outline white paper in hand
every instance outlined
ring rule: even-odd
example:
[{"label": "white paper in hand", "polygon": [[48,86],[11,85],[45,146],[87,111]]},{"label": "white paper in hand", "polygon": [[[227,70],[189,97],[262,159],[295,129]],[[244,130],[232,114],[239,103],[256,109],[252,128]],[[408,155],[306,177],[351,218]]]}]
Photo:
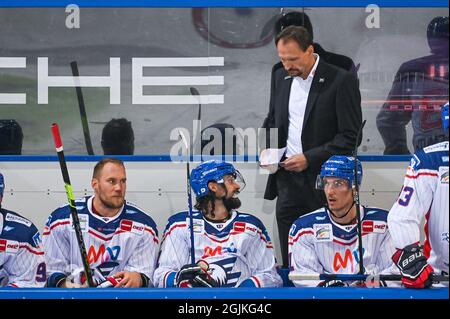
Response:
[{"label": "white paper in hand", "polygon": [[268,170],[270,174],[274,173],[278,170],[279,166],[278,165],[286,150],[286,147],[279,149],[272,148],[264,149],[261,153],[259,158],[260,166],[263,168]]}]

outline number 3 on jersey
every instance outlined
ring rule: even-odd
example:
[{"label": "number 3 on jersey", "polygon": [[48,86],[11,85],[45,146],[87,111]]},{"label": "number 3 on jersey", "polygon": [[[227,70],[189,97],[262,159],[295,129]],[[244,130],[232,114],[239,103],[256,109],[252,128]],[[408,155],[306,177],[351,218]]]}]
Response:
[{"label": "number 3 on jersey", "polygon": [[412,187],[404,186],[398,200],[398,203],[403,206],[408,206],[409,203],[412,196],[414,192],[414,190]]}]

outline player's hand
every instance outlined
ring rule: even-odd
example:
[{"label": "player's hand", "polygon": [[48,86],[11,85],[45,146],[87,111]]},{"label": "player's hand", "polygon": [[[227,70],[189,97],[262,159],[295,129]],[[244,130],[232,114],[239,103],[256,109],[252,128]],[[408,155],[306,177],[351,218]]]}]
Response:
[{"label": "player's hand", "polygon": [[113,287],[117,288],[138,288],[142,286],[142,281],[141,274],[137,272],[122,271],[117,273],[113,276],[117,281],[118,283]]},{"label": "player's hand", "polygon": [[401,272],[403,285],[408,288],[429,288],[432,284],[432,274],[434,270],[427,262],[427,260],[423,253],[422,247],[417,243],[406,246],[402,249],[397,250],[392,257],[392,259]]},{"label": "player's hand", "polygon": [[185,288],[198,287],[205,287],[210,288],[219,286],[219,283],[208,273],[209,265],[204,261],[200,261],[196,264],[188,264],[182,267],[178,273],[177,272],[176,281],[177,287]]},{"label": "player's hand", "polygon": [[349,285],[345,282],[340,280],[325,280],[321,282],[320,282],[317,287],[346,287]]},{"label": "player's hand", "polygon": [[300,172],[306,170],[309,164],[304,154],[297,154],[288,158],[279,164],[283,167],[288,171]]}]

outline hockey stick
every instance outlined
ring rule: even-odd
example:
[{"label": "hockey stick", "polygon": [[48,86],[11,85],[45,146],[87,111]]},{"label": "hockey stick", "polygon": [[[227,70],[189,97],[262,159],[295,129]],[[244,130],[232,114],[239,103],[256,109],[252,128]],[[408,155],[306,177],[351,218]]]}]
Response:
[{"label": "hockey stick", "polygon": [[197,138],[193,141],[192,146],[193,144],[192,154],[196,154],[194,152],[197,139],[200,139],[200,157],[201,159],[202,151],[202,146],[201,148],[202,142],[202,138],[201,119],[201,110],[202,106],[200,102],[200,94],[198,90],[194,87],[190,87],[190,92],[192,96],[195,96],[198,100],[198,113],[197,117],[198,125],[197,134],[194,134],[194,132],[192,132],[192,136]]},{"label": "hockey stick", "polygon": [[[84,99],[81,88],[80,86],[76,86],[76,90],[81,119],[86,147],[88,155],[94,155],[94,153],[92,144],[90,134],[85,107]],[[74,61],[70,63],[72,71],[73,76],[79,77],[79,72],[78,68],[77,63],[78,62]]]},{"label": "hockey stick", "polygon": [[185,136],[181,130],[180,129],[179,134],[184,144],[187,151],[187,160],[186,164],[187,176],[187,187],[188,203],[189,215],[190,231],[191,253],[191,264],[195,264],[195,255],[194,236],[193,223],[192,202],[192,198],[190,180],[190,158],[189,145]]},{"label": "hockey stick", "polygon": [[[402,276],[398,274],[379,274],[375,275],[363,274],[310,274],[290,272],[288,276],[290,280],[303,280],[307,281],[320,280],[330,280],[353,281],[363,281],[372,279],[386,281],[401,281]],[[432,282],[448,282],[449,280],[448,275],[440,275],[432,274]]]},{"label": "hockey stick", "polygon": [[353,156],[355,160],[354,163],[354,183],[355,189],[354,200],[356,207],[357,222],[358,236],[358,244],[359,266],[359,274],[362,275],[364,274],[363,252],[362,241],[362,225],[360,208],[359,187],[357,175],[358,173],[357,157],[358,145],[361,134],[367,120],[364,120],[358,132],[356,139],[355,147]]},{"label": "hockey stick", "polygon": [[62,141],[60,134],[58,125],[54,122],[52,125],[52,131],[55,145],[60,165],[63,178],[65,185],[66,192],[71,214],[74,228],[81,256],[81,258],[89,287],[93,287],[95,286],[93,281],[92,274],[88,260],[86,250],[84,243],[79,219],[75,204],[75,200],[72,187],[70,180],[68,171],[65,159]]},{"label": "hockey stick", "polygon": [[197,96],[199,101],[198,104],[198,113],[197,120],[200,121],[201,119],[201,106],[202,108],[200,101],[200,94],[198,90],[194,87],[190,87],[190,92],[192,96]]}]

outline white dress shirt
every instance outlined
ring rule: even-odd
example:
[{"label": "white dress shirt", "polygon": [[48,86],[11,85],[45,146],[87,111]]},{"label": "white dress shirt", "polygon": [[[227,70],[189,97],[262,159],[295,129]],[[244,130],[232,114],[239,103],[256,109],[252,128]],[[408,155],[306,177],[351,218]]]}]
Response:
[{"label": "white dress shirt", "polygon": [[289,122],[287,143],[286,158],[294,155],[303,153],[302,140],[301,140],[304,117],[308,98],[313,79],[319,60],[319,55],[314,54],[316,61],[311,71],[305,80],[298,76],[294,77],[291,86],[289,101]]}]

